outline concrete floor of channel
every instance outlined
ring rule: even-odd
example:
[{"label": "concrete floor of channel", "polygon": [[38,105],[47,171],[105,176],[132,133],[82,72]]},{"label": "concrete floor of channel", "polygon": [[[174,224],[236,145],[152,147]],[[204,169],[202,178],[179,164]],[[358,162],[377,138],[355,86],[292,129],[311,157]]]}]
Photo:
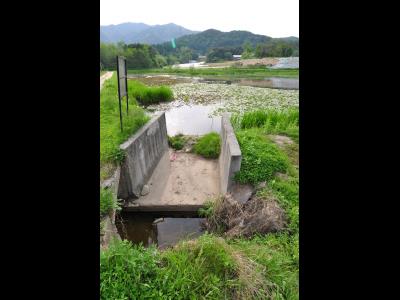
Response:
[{"label": "concrete floor of channel", "polygon": [[161,158],[152,175],[142,193],[143,195],[137,199],[129,201],[123,209],[127,211],[197,211],[208,200],[219,195],[220,193],[219,168],[218,159],[206,159],[195,154],[176,151],[170,149]]}]

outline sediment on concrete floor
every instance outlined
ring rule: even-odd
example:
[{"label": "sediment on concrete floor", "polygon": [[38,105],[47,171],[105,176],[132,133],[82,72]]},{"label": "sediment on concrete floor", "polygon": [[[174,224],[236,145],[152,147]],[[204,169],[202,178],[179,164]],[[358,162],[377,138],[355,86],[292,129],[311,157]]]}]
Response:
[{"label": "sediment on concrete floor", "polygon": [[184,212],[195,212],[204,205],[206,201],[220,195],[219,182],[219,172],[218,161],[215,159],[206,159],[193,153],[177,152],[171,149],[164,154],[147,184],[146,191],[140,198],[129,201],[124,207],[124,211],[148,211],[159,212],[163,211]]}]

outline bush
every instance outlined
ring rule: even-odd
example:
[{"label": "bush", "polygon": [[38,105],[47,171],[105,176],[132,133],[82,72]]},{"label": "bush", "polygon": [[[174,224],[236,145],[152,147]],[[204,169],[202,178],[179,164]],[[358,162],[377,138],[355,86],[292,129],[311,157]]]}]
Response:
[{"label": "bush", "polygon": [[112,191],[113,190],[100,188],[100,217],[102,217],[106,215],[111,212],[112,209],[116,209],[119,208],[119,207],[115,198],[112,192]]},{"label": "bush", "polygon": [[206,158],[218,158],[218,157],[220,153],[220,143],[221,145],[220,137],[218,133],[212,132],[201,137],[194,146],[194,152],[197,154],[202,156]]},{"label": "bush", "polygon": [[167,86],[153,87],[149,87],[142,83],[137,81],[133,81],[129,80],[128,89],[129,97],[133,97],[139,102],[144,105],[148,105],[172,100],[173,98],[173,93],[171,89]]},{"label": "bush", "polygon": [[241,170],[235,175],[235,179],[241,183],[248,183],[255,184],[272,179],[276,172],[285,173],[289,167],[289,162],[287,157],[278,149],[276,145],[269,141],[258,130],[246,130],[242,131],[238,131],[236,134],[242,153]]},{"label": "bush", "polygon": [[170,147],[171,147],[176,150],[181,150],[185,144],[186,140],[184,136],[182,134],[178,134],[172,137],[168,136],[168,140]]}]

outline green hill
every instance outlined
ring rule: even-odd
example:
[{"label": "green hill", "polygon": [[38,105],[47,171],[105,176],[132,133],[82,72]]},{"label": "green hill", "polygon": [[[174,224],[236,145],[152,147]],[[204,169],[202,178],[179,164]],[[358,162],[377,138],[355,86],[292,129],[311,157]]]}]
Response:
[{"label": "green hill", "polygon": [[[298,37],[277,38],[277,39],[267,36],[255,34],[247,31],[237,31],[223,32],[213,29],[209,29],[200,33],[187,35],[180,37],[175,40],[176,48],[187,47],[191,49],[199,55],[205,55],[211,48],[241,48],[246,43],[250,43],[254,47],[259,44],[267,44],[270,42],[278,40],[284,41],[293,44],[297,44],[298,48]],[[176,50],[172,46],[171,41],[153,46],[163,55],[173,54]],[[242,52],[242,50],[238,52]]]}]

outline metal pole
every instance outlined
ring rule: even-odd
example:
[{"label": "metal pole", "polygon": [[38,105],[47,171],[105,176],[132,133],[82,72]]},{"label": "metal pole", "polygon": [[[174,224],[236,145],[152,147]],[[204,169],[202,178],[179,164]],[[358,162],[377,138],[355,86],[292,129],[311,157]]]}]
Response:
[{"label": "metal pole", "polygon": [[120,91],[120,84],[119,79],[120,81],[119,68],[119,58],[117,55],[116,59],[117,57],[117,73],[118,89],[119,106],[120,118],[120,122],[121,132],[123,131],[122,116],[121,100]]},{"label": "metal pole", "polygon": [[127,116],[128,114],[128,92],[127,77],[127,72],[126,63],[126,59],[124,60],[125,66],[125,83],[126,93],[127,109]]}]

